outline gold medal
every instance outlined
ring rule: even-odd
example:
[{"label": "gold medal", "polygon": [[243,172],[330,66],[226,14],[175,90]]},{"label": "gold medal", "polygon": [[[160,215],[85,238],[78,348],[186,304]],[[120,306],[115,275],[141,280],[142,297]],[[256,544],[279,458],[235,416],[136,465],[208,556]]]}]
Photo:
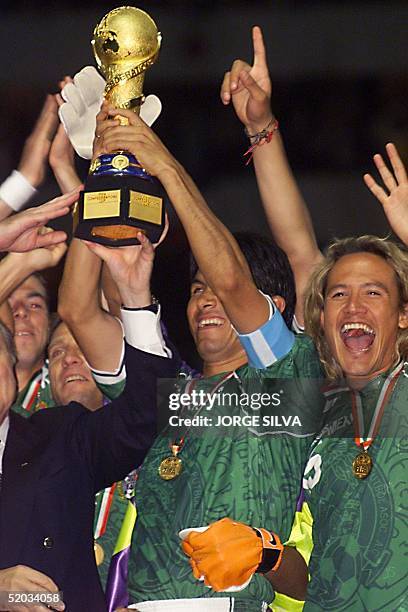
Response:
[{"label": "gold medal", "polygon": [[163,480],[171,480],[177,477],[181,473],[182,469],[182,460],[175,455],[173,455],[162,460],[158,469],[159,475]]},{"label": "gold medal", "polygon": [[373,462],[371,457],[366,450],[358,454],[353,461],[352,468],[354,476],[359,479],[364,479],[369,476],[373,466]]},{"label": "gold medal", "polygon": [[97,566],[101,565],[103,562],[105,555],[103,547],[98,542],[94,541],[94,551],[96,563]]},{"label": "gold medal", "polygon": [[353,461],[352,466],[353,475],[358,479],[362,480],[368,477],[373,467],[373,461],[371,457],[368,453],[368,449],[374,441],[379,429],[385,407],[390,399],[399,376],[404,366],[404,362],[400,361],[398,365],[389,373],[381,389],[373,414],[367,437],[363,438],[364,422],[363,408],[360,394],[355,390],[351,389],[352,410],[355,439],[356,445],[362,449]]},{"label": "gold medal", "polygon": [[[158,470],[159,476],[164,480],[172,480],[179,476],[183,469],[182,460],[178,457],[178,453],[182,450],[185,442],[185,434],[178,442],[174,441],[170,446],[172,452],[172,456],[167,457],[161,461]],[[226,374],[213,388],[210,394],[211,395],[220,389],[224,385],[227,380],[236,376],[235,371]],[[188,395],[196,383],[198,379],[190,381],[189,387],[185,387]],[[202,404],[196,414],[205,406]]]}]

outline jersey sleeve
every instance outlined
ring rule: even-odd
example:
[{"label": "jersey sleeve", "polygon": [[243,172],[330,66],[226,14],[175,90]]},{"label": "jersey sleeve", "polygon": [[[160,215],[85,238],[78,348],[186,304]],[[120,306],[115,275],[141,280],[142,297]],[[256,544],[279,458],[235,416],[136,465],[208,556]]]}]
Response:
[{"label": "jersey sleeve", "polygon": [[270,309],[269,319],[259,329],[247,334],[239,334],[240,341],[247,355],[249,366],[258,369],[264,369],[272,365],[287,355],[291,350],[294,344],[295,338],[293,332],[289,330],[281,314],[269,296],[263,294],[269,303]]}]

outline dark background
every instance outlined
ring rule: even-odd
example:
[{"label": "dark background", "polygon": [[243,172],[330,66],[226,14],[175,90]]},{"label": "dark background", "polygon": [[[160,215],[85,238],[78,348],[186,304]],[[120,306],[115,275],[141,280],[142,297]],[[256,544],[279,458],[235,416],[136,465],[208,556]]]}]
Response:
[{"label": "dark background", "polygon": [[[219,87],[223,74],[235,58],[251,59],[251,26],[257,24],[263,28],[273,85],[273,108],[279,120],[290,160],[312,214],[319,242],[322,247],[334,236],[365,233],[386,234],[388,230],[382,210],[362,183],[361,175],[372,168],[371,156],[391,140],[396,143],[404,159],[408,159],[407,109],[408,91],[407,60],[408,2],[323,1],[264,1],[240,2],[230,0],[218,1],[143,1],[137,5],[151,14],[163,35],[161,55],[157,64],[147,72],[144,94],[155,93],[162,99],[163,112],[156,124],[156,130],[167,146],[192,175],[206,196],[211,207],[232,230],[247,229],[268,233],[258,196],[252,169],[245,167],[242,158],[247,143],[240,124],[230,108],[224,108],[219,99]],[[46,93],[56,91],[56,83],[64,74],[72,74],[93,61],[90,43],[93,28],[103,15],[121,3],[65,1],[3,1],[0,28],[1,52],[0,105],[2,121],[0,125],[0,181],[17,165],[24,141],[36,118]],[[184,353],[191,356],[191,347],[183,314],[188,294],[188,245],[173,215],[171,233],[158,253],[155,291],[163,303],[165,320]],[[37,199],[40,203],[59,192],[50,174]],[[59,277],[52,273],[50,283],[55,293]],[[83,176],[88,169],[82,162],[78,167]]]}]

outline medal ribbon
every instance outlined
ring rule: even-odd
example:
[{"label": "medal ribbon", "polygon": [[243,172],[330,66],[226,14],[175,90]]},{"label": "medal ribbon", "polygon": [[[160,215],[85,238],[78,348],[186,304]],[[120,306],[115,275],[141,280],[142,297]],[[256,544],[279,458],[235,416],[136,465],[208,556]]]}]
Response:
[{"label": "medal ribbon", "polygon": [[368,435],[365,439],[362,436],[364,429],[364,419],[361,398],[357,391],[352,390],[352,407],[353,421],[355,436],[355,442],[358,447],[362,447],[366,451],[370,446],[376,437],[381,422],[385,407],[394,388],[398,377],[404,365],[404,362],[400,362],[388,376],[383,385],[377,401],[369,429]]},{"label": "medal ribbon", "polygon": [[[233,377],[239,379],[235,371],[232,371],[223,376],[219,382],[207,393],[207,397],[209,396],[211,397],[229,380]],[[175,456],[180,452],[183,446],[185,441],[186,435],[191,427],[187,431],[185,435],[178,441],[174,441],[170,443],[170,447],[172,451]],[[191,394],[199,379],[193,379],[187,383],[185,389],[185,393]],[[205,406],[205,402],[204,404],[200,405],[195,416],[197,416]]]},{"label": "medal ribbon", "polygon": [[95,541],[105,533],[108,521],[108,519],[113,499],[114,493],[117,483],[115,483],[110,487],[105,488],[102,494],[102,498],[101,503],[99,509],[98,516],[94,532],[94,539]]},{"label": "medal ribbon", "polygon": [[34,379],[30,385],[24,398],[21,405],[24,410],[30,411],[35,400],[37,396],[39,389],[41,385],[42,375],[41,371]]}]

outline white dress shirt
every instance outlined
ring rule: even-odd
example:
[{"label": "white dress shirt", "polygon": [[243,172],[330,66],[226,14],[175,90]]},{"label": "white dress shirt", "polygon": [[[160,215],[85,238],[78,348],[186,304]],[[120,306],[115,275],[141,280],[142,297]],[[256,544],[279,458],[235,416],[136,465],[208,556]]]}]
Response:
[{"label": "white dress shirt", "polygon": [[3,421],[0,426],[0,474],[3,472],[2,468],[3,456],[7,438],[7,436],[9,428],[9,416],[7,415]]}]

